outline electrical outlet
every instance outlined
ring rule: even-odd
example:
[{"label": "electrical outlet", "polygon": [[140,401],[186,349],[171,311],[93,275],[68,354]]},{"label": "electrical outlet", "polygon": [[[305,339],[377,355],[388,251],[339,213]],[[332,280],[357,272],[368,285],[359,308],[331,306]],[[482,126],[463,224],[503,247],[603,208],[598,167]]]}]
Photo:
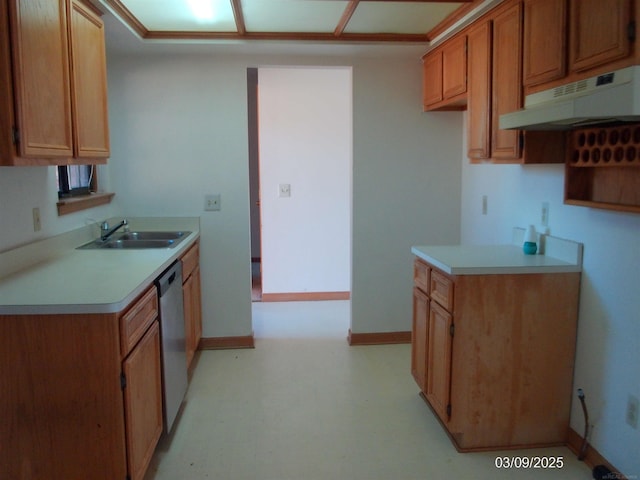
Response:
[{"label": "electrical outlet", "polygon": [[33,225],[34,232],[37,232],[41,230],[41,221],[39,209],[40,208],[36,207],[32,209]]},{"label": "electrical outlet", "polygon": [[290,197],[291,195],[291,185],[289,184],[279,184],[279,188],[278,191],[279,197]]},{"label": "electrical outlet", "polygon": [[628,400],[626,412],[626,423],[632,427],[632,428],[637,429],[638,427],[639,403],[638,398],[632,395],[629,395]]},{"label": "electrical outlet", "polygon": [[205,199],[204,208],[205,211],[221,211],[221,198],[220,194],[209,194],[205,195]]},{"label": "electrical outlet", "polygon": [[547,227],[549,222],[549,204],[548,202],[544,202],[542,203],[541,214],[541,225]]},{"label": "electrical outlet", "polygon": [[482,215],[487,215],[488,209],[488,199],[487,195],[483,195],[482,198]]}]

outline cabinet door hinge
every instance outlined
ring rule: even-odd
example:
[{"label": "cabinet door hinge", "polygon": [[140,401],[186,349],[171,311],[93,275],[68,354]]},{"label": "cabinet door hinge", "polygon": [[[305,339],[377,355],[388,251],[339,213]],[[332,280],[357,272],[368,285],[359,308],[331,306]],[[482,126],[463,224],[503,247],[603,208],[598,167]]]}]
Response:
[{"label": "cabinet door hinge", "polygon": [[627,27],[627,35],[630,42],[634,42],[636,38],[636,25],[635,21],[630,21]]},{"label": "cabinet door hinge", "polygon": [[121,388],[122,389],[124,390],[126,387],[127,386],[126,377],[124,373],[125,372],[121,372],[120,380]]},{"label": "cabinet door hinge", "polygon": [[451,404],[449,403],[446,408],[446,413],[449,418],[451,416],[451,412],[452,408],[451,409]]},{"label": "cabinet door hinge", "polygon": [[17,127],[13,127],[12,130],[12,140],[15,145],[19,144],[20,142],[20,133],[18,128]]},{"label": "cabinet door hinge", "polygon": [[451,337],[455,336],[454,335],[455,330],[455,326],[452,322],[450,325],[450,332],[449,332]]}]

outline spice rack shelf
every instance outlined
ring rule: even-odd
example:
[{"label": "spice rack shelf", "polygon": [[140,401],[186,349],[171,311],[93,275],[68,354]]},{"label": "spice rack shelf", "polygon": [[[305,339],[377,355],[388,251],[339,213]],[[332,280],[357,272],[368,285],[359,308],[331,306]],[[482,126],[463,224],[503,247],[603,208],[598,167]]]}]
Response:
[{"label": "spice rack shelf", "polygon": [[574,130],[569,136],[565,166],[565,203],[568,204],[640,213],[640,123]]}]

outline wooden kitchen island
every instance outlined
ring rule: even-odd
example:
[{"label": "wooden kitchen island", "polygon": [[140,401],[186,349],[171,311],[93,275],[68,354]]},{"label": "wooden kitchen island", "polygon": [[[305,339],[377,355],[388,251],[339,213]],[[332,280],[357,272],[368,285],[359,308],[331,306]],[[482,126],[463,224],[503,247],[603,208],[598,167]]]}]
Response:
[{"label": "wooden kitchen island", "polygon": [[415,247],[413,304],[412,361],[411,370],[424,398],[436,415],[459,451],[491,450],[565,444],[568,436],[577,325],[582,246],[574,242],[546,237],[546,255],[524,255],[520,246],[455,246]]}]

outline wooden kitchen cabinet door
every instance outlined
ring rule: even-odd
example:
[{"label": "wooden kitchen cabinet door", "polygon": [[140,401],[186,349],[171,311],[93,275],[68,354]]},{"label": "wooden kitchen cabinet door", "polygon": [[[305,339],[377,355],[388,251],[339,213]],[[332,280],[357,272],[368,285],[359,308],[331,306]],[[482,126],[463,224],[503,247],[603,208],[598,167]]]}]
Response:
[{"label": "wooden kitchen cabinet door", "polygon": [[423,57],[423,111],[436,110],[462,110],[466,102],[467,80],[467,63],[466,36],[462,35],[449,40]]},{"label": "wooden kitchen cabinet door", "polygon": [[9,2],[14,74],[13,78],[18,135],[18,156],[29,158],[73,157],[72,115],[71,94],[69,87],[70,79],[70,62],[69,57],[66,0],[13,0]]},{"label": "wooden kitchen cabinet door", "polygon": [[423,107],[425,111],[428,110],[430,105],[437,104],[443,100],[442,91],[442,69],[443,65],[442,60],[442,51],[436,51],[424,57],[423,62]]},{"label": "wooden kitchen cabinet door", "polygon": [[491,135],[490,131],[491,127],[491,22],[485,21],[469,30],[467,35],[468,43],[468,79],[467,136],[468,150],[467,155],[471,162],[488,159],[491,157],[490,145]]},{"label": "wooden kitchen cabinet door", "polygon": [[186,341],[187,367],[190,367],[194,356],[198,348],[202,332],[200,270],[197,265],[191,274],[183,284],[183,297]]},{"label": "wooden kitchen cabinet door", "polygon": [[570,33],[570,59],[571,71],[582,71],[626,57],[630,54],[630,43],[629,33],[631,18],[631,0],[571,0]]},{"label": "wooden kitchen cabinet door", "polygon": [[126,385],[124,389],[124,400],[127,450],[127,469],[132,480],[142,480],[149,464],[163,429],[160,341],[158,321],[154,321],[151,327],[123,363],[123,372],[126,379]]},{"label": "wooden kitchen cabinet door", "polygon": [[427,352],[427,363],[428,367],[427,374],[426,397],[434,410],[443,422],[448,422],[450,415],[451,365],[452,343],[452,316],[435,301],[431,301],[429,307],[428,341]]},{"label": "wooden kitchen cabinet door", "polygon": [[193,302],[194,317],[193,328],[193,345],[194,351],[197,351],[199,347],[199,343],[202,336],[202,318],[201,295],[201,278],[199,265],[194,270],[192,275],[194,284],[194,290],[192,298]]},{"label": "wooden kitchen cabinet door", "polygon": [[442,95],[443,99],[448,99],[463,94],[467,91],[467,37],[464,34],[451,40],[442,47]]},{"label": "wooden kitchen cabinet door", "polygon": [[522,6],[519,2],[497,15],[493,21],[493,59],[492,94],[491,144],[492,158],[496,163],[519,163],[521,155],[520,130],[503,130],[499,128],[499,118],[501,114],[512,112],[522,107],[522,79],[521,75],[522,43]]},{"label": "wooden kitchen cabinet door", "polygon": [[567,14],[567,0],[524,0],[523,64],[523,86],[530,86],[562,78],[566,75]]},{"label": "wooden kitchen cabinet door", "polygon": [[109,154],[109,137],[107,103],[106,61],[103,23],[99,16],[78,0],[73,0],[71,6],[71,18],[72,70],[73,74],[72,81],[74,123],[75,156],[81,158],[107,158]]},{"label": "wooden kitchen cabinet door", "polygon": [[413,293],[413,312],[412,341],[411,372],[421,391],[426,393],[427,365],[428,328],[429,316],[429,299],[425,293],[418,288],[414,288]]}]

